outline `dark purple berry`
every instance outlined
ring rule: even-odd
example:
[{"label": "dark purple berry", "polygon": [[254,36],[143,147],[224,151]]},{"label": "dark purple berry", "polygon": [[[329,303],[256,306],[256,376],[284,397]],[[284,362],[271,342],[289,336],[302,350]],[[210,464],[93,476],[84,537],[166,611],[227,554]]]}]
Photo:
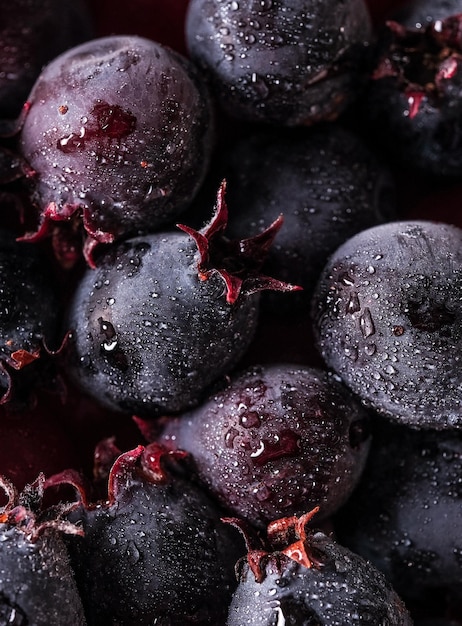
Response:
[{"label": "dark purple berry", "polygon": [[[336,543],[324,533],[307,528],[307,524],[317,509],[299,518],[295,517],[277,520],[269,525],[266,545],[261,546],[247,538],[249,551],[246,559],[242,559],[238,568],[240,582],[230,605],[227,626],[334,626],[360,624],[375,626],[382,624],[389,626],[409,626],[413,623],[403,603],[383,575],[365,560]],[[240,526],[237,520],[229,520]]]},{"label": "dark purple berry", "polygon": [[90,41],[63,54],[45,68],[30,94],[30,110],[25,120],[19,140],[20,151],[35,172],[31,180],[33,197],[42,215],[37,238],[52,230],[57,222],[82,218],[88,239],[85,253],[91,263],[91,251],[96,244],[154,229],[172,219],[186,207],[196,192],[206,171],[211,143],[211,113],[207,94],[192,65],[178,54],[152,41],[134,36],[115,36]]},{"label": "dark purple berry", "polygon": [[303,291],[292,298],[282,298],[277,293],[265,295],[269,310],[274,313],[307,308],[313,289],[329,255],[343,242],[357,232],[391,218],[394,214],[394,185],[390,175],[377,161],[374,156],[356,136],[336,125],[331,124],[302,133],[264,132],[243,140],[223,159],[223,174],[228,183],[228,203],[230,211],[229,233],[235,237],[241,237],[250,232],[259,232],[265,224],[283,214],[285,223],[269,253],[265,268],[267,273],[280,279],[295,282],[303,287]]},{"label": "dark purple berry", "polygon": [[43,475],[40,475],[35,482],[27,485],[19,495],[8,480],[0,476],[0,487],[9,500],[0,510],[0,624],[8,626],[86,626],[81,602],[74,579],[67,550],[63,538],[63,534],[81,534],[81,529],[63,519],[67,509],[65,505],[47,509],[43,507],[43,494],[46,483]]},{"label": "dark purple berry", "polygon": [[424,604],[439,588],[457,587],[462,584],[462,522],[460,513],[462,462],[462,434],[454,431],[437,432],[413,430],[403,426],[385,423],[377,429],[366,468],[355,493],[339,516],[336,526],[339,540],[350,548],[370,561],[383,572],[402,596]]},{"label": "dark purple berry", "polygon": [[29,397],[36,380],[44,369],[47,357],[60,339],[57,335],[57,328],[60,323],[58,298],[50,278],[51,270],[37,248],[16,242],[14,236],[6,231],[1,231],[0,237],[0,404],[10,401],[13,396],[20,400],[20,389]]},{"label": "dark purple berry", "polygon": [[210,492],[224,507],[255,525],[262,527],[277,517],[297,514],[319,504],[321,518],[327,517],[347,500],[360,476],[369,446],[369,432],[366,412],[347,389],[330,374],[303,366],[277,365],[251,368],[233,379],[227,387],[212,396],[200,407],[166,423],[161,439],[165,445],[186,450],[191,453],[194,470]]},{"label": "dark purple berry", "polygon": [[10,0],[1,3],[0,12],[0,118],[14,118],[19,114],[35,81],[40,73],[43,66],[65,50],[80,43],[91,36],[90,18],[84,2],[80,0],[65,3],[58,0]]},{"label": "dark purple berry", "polygon": [[395,21],[389,21],[381,36],[378,46],[378,58],[367,97],[365,118],[370,122],[369,132],[380,141],[391,158],[406,168],[414,169],[437,176],[459,176],[462,171],[462,136],[460,128],[462,84],[462,42],[460,33],[462,25],[462,2],[413,2]]},{"label": "dark purple berry", "polygon": [[321,276],[313,301],[314,328],[320,351],[326,362],[362,400],[383,415],[413,426],[438,429],[461,426],[462,376],[459,353],[462,342],[462,231],[452,225],[423,222],[398,222],[371,228],[351,238],[332,255]]},{"label": "dark purple berry", "polygon": [[188,624],[216,626],[223,623],[232,592],[236,585],[234,564],[244,551],[227,526],[220,521],[219,514],[206,495],[174,471],[181,453],[169,453],[154,444],[145,448],[141,446],[118,457],[110,471],[105,502],[83,506],[72,518],[80,520],[85,536],[70,540],[70,551],[89,626],[122,624],[182,626]]},{"label": "dark purple berry", "polygon": [[165,232],[131,239],[114,247],[101,257],[96,270],[89,269],[78,287],[70,309],[68,324],[73,333],[72,353],[70,357],[71,374],[80,388],[111,408],[146,416],[183,411],[197,403],[207,387],[224,375],[239,361],[250,343],[257,321],[258,291],[267,288],[293,289],[289,285],[261,276],[258,270],[281,222],[275,223],[266,231],[254,238],[241,241],[227,239],[224,234],[227,214],[221,188],[216,216],[202,231],[195,231],[183,225],[184,232]]},{"label": "dark purple berry", "polygon": [[189,3],[186,24],[187,44],[192,57],[209,76],[220,104],[231,115],[248,120],[291,126],[312,123],[337,117],[352,99],[358,66],[357,57],[371,37],[371,25],[367,8],[363,0],[351,0],[347,2],[320,2],[316,0],[253,0],[248,2],[231,0],[193,0]]}]

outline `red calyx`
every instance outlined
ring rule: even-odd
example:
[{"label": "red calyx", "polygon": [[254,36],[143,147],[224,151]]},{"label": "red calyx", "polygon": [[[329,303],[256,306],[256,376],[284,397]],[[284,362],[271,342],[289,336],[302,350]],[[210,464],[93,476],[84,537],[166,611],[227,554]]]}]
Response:
[{"label": "red calyx", "polygon": [[447,81],[453,79],[462,68],[462,13],[440,20],[436,20],[424,28],[408,28],[395,21],[388,21],[386,25],[388,30],[388,41],[372,76],[374,80],[394,78],[403,94],[407,97],[409,105],[409,118],[414,118],[419,112],[422,102],[426,99],[438,99],[444,97]]},{"label": "red calyx", "polygon": [[302,288],[261,274],[260,271],[276,235],[283,223],[282,214],[271,225],[258,235],[243,240],[229,240],[224,234],[228,221],[228,211],[225,199],[226,184],[223,180],[218,191],[214,215],[212,219],[200,232],[183,224],[177,224],[178,227],[192,237],[197,245],[199,256],[197,267],[200,280],[206,280],[212,275],[218,273],[224,281],[226,289],[226,299],[229,304],[234,304],[240,296],[248,295],[262,290],[297,291]]},{"label": "red calyx", "polygon": [[269,562],[282,573],[285,557],[295,561],[304,567],[309,568],[313,567],[320,568],[324,564],[310,551],[308,525],[319,510],[319,506],[298,518],[294,516],[275,520],[268,525],[266,537],[262,539],[245,521],[237,518],[222,518],[224,522],[229,523],[238,528],[244,538],[248,552],[246,557],[248,565],[255,577],[256,582],[262,582],[266,575],[266,566]]},{"label": "red calyx", "polygon": [[6,505],[0,508],[0,523],[12,526],[23,532],[29,541],[34,542],[41,536],[46,529],[51,529],[68,534],[83,535],[82,529],[65,519],[65,516],[77,506],[79,502],[64,502],[48,507],[43,506],[44,495],[46,488],[63,484],[69,484],[83,491],[78,474],[72,470],[68,470],[47,480],[41,472],[36,480],[24,487],[23,491],[19,493],[11,482],[4,477],[0,475],[0,487],[5,492],[7,499]]}]

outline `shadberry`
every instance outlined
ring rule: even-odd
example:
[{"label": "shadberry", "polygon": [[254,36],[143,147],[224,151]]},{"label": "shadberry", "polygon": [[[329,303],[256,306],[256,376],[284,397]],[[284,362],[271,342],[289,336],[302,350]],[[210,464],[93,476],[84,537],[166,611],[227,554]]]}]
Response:
[{"label": "shadberry", "polygon": [[[297,626],[333,626],[359,623],[369,626],[384,624],[391,626],[409,626],[413,623],[403,603],[383,575],[369,563],[340,545],[323,533],[310,529],[307,525],[316,510],[298,518],[294,517],[277,520],[269,525],[266,545],[255,542],[251,537],[247,538],[249,550],[247,557],[242,559],[237,569],[239,576],[239,584],[230,605],[227,626],[276,626],[281,624]],[[237,520],[230,520],[240,527],[241,523]]]},{"label": "shadberry", "polygon": [[276,293],[265,294],[270,312],[306,310],[318,277],[329,256],[340,244],[359,231],[392,218],[394,214],[394,184],[389,173],[375,158],[358,137],[333,123],[301,132],[265,131],[242,140],[223,157],[222,173],[228,182],[228,203],[230,210],[229,233],[236,238],[249,233],[259,232],[265,224],[283,214],[285,223],[269,253],[265,266],[267,273],[280,279],[295,282],[303,287],[303,291],[291,298],[284,298]]},{"label": "shadberry", "polygon": [[[236,585],[234,563],[243,553],[241,544],[220,520],[218,511],[203,492],[176,473],[182,453],[169,453],[158,446],[151,445],[120,454],[111,468],[103,501],[93,504],[84,504],[72,517],[82,525],[84,536],[69,539],[69,546],[89,625],[128,624],[181,626],[191,624],[215,626],[224,622],[232,592]],[[114,448],[109,441],[109,455]]]},{"label": "shadberry", "polygon": [[460,129],[462,82],[462,47],[459,33],[462,25],[462,2],[441,1],[413,3],[394,21],[388,21],[378,44],[378,60],[373,72],[365,105],[365,118],[370,120],[369,132],[379,139],[392,159],[405,167],[438,176],[460,176],[462,169],[462,137]]},{"label": "shadberry", "polygon": [[186,24],[187,43],[191,56],[209,76],[220,104],[230,114],[244,119],[290,126],[312,123],[337,117],[352,99],[358,68],[358,54],[368,43],[371,36],[371,26],[368,11],[363,0],[320,2],[316,0],[293,0],[289,2],[278,0],[242,2],[231,0],[193,0],[189,3]]},{"label": "shadberry", "polygon": [[416,430],[385,422],[376,428],[368,462],[357,489],[336,522],[337,533],[340,541],[382,570],[401,596],[422,602],[439,588],[458,587],[462,584],[461,564],[462,546],[461,535],[460,500],[462,493],[460,478],[462,471],[462,434],[454,431],[439,432]]},{"label": "shadberry", "polygon": [[358,480],[365,462],[369,446],[368,416],[358,401],[337,379],[323,371],[301,366],[274,365],[266,367],[254,367],[234,377],[224,389],[210,396],[207,401],[193,411],[166,422],[160,441],[170,447],[184,449],[191,453],[193,469],[210,492],[223,506],[257,526],[263,527],[276,517],[297,514],[319,503],[321,516],[325,518],[345,502]]},{"label": "shadberry", "polygon": [[78,534],[83,531],[64,519],[69,508],[62,504],[52,508],[43,508],[43,496],[46,483],[44,476],[40,475],[19,494],[14,487],[7,479],[0,477],[0,487],[9,500],[0,510],[0,624],[14,626],[85,626],[86,622],[63,537],[64,534]]},{"label": "shadberry", "polygon": [[134,36],[114,36],[90,41],[70,50],[53,61],[42,72],[29,96],[30,106],[19,139],[20,152],[35,172],[31,178],[32,196],[40,212],[39,229],[33,240],[55,229],[57,222],[82,218],[87,237],[85,253],[91,263],[92,249],[98,242],[104,243],[157,228],[170,220],[184,209],[197,191],[206,170],[211,144],[211,112],[205,88],[191,64],[178,54],[152,41]]},{"label": "shadberry", "polygon": [[461,318],[462,278],[462,230],[450,225],[419,221],[413,222],[398,222],[377,226],[357,234],[342,245],[331,257],[321,275],[313,301],[314,330],[320,351],[326,362],[365,403],[384,415],[413,426],[438,429],[462,426],[460,406],[462,401],[462,371],[459,352],[462,342]]},{"label": "shadberry", "polygon": [[290,285],[259,275],[259,268],[279,226],[280,220],[254,238],[241,241],[227,239],[224,233],[227,216],[222,187],[219,196],[217,211],[213,220],[199,232],[184,226],[184,232],[164,232],[128,240],[114,247],[101,257],[96,270],[89,269],[78,287],[70,308],[68,325],[73,335],[69,364],[71,375],[80,387],[110,408],[150,416],[180,411],[195,405],[207,388],[236,365],[248,347],[257,323],[259,290],[268,288],[293,289]]}]

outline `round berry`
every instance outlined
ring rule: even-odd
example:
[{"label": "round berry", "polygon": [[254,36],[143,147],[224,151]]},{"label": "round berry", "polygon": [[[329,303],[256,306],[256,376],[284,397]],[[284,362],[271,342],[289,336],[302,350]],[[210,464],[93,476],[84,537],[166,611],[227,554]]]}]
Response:
[{"label": "round berry", "polygon": [[451,225],[423,222],[398,222],[377,226],[362,232],[351,238],[332,255],[322,274],[313,299],[314,330],[320,351],[326,362],[365,403],[384,415],[409,425],[438,429],[462,426],[460,407],[462,399],[462,370],[459,353],[462,345],[462,230]]}]

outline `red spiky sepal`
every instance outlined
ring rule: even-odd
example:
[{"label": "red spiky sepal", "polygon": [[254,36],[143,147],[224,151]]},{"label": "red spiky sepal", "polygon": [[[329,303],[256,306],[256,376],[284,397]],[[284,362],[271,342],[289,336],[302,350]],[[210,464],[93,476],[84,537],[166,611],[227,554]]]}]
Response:
[{"label": "red spiky sepal", "polygon": [[[462,72],[462,14],[458,14],[439,20],[435,20],[422,29],[410,28],[391,20],[386,22],[388,33],[388,41],[372,76],[374,80],[394,78],[399,86],[400,90],[407,98],[409,110],[409,118],[414,118],[419,112],[422,102],[426,99],[435,99],[444,98],[448,83],[457,74]],[[413,72],[413,63],[418,70]]]},{"label": "red spiky sepal", "polygon": [[237,518],[223,518],[224,522],[229,523],[236,527],[242,534],[247,548],[247,554],[245,558],[250,569],[254,575],[256,582],[262,582],[265,578],[267,565],[271,564],[281,575],[284,567],[284,557],[294,560],[304,567],[309,568],[313,567],[320,568],[324,564],[310,551],[309,536],[307,531],[308,525],[319,510],[319,506],[298,518],[294,516],[276,520],[268,524],[266,538],[262,539],[244,520]]},{"label": "red spiky sepal", "polygon": [[[105,497],[106,505],[110,506],[117,502],[123,492],[133,484],[141,480],[154,484],[164,483],[171,479],[169,468],[189,455],[181,450],[172,451],[157,443],[152,443],[146,446],[140,445],[133,449],[122,453],[115,444],[114,438],[106,438],[96,446],[94,456],[94,475],[95,481],[107,481],[107,493]],[[87,507],[87,498],[85,497],[85,503]]]},{"label": "red spiky sepal", "polygon": [[83,529],[64,518],[78,505],[78,502],[63,502],[47,507],[43,505],[45,490],[50,487],[65,484],[71,485],[83,491],[78,474],[72,470],[68,470],[47,480],[41,472],[34,482],[26,485],[22,492],[18,493],[12,482],[0,475],[0,487],[6,495],[8,501],[6,505],[0,508],[0,523],[19,529],[33,544],[48,528],[68,534],[83,535]]},{"label": "red spiky sepal", "polygon": [[240,240],[230,240],[224,234],[228,221],[228,211],[225,199],[226,183],[223,180],[218,191],[214,215],[212,219],[200,232],[181,223],[176,225],[193,238],[197,246],[199,257],[197,267],[200,280],[207,280],[210,276],[217,274],[223,279],[226,289],[226,299],[229,304],[234,304],[239,297],[251,294],[263,290],[292,291],[301,290],[301,287],[260,274],[260,270],[265,260],[276,235],[283,223],[282,215],[277,218],[270,226],[256,236]]}]

